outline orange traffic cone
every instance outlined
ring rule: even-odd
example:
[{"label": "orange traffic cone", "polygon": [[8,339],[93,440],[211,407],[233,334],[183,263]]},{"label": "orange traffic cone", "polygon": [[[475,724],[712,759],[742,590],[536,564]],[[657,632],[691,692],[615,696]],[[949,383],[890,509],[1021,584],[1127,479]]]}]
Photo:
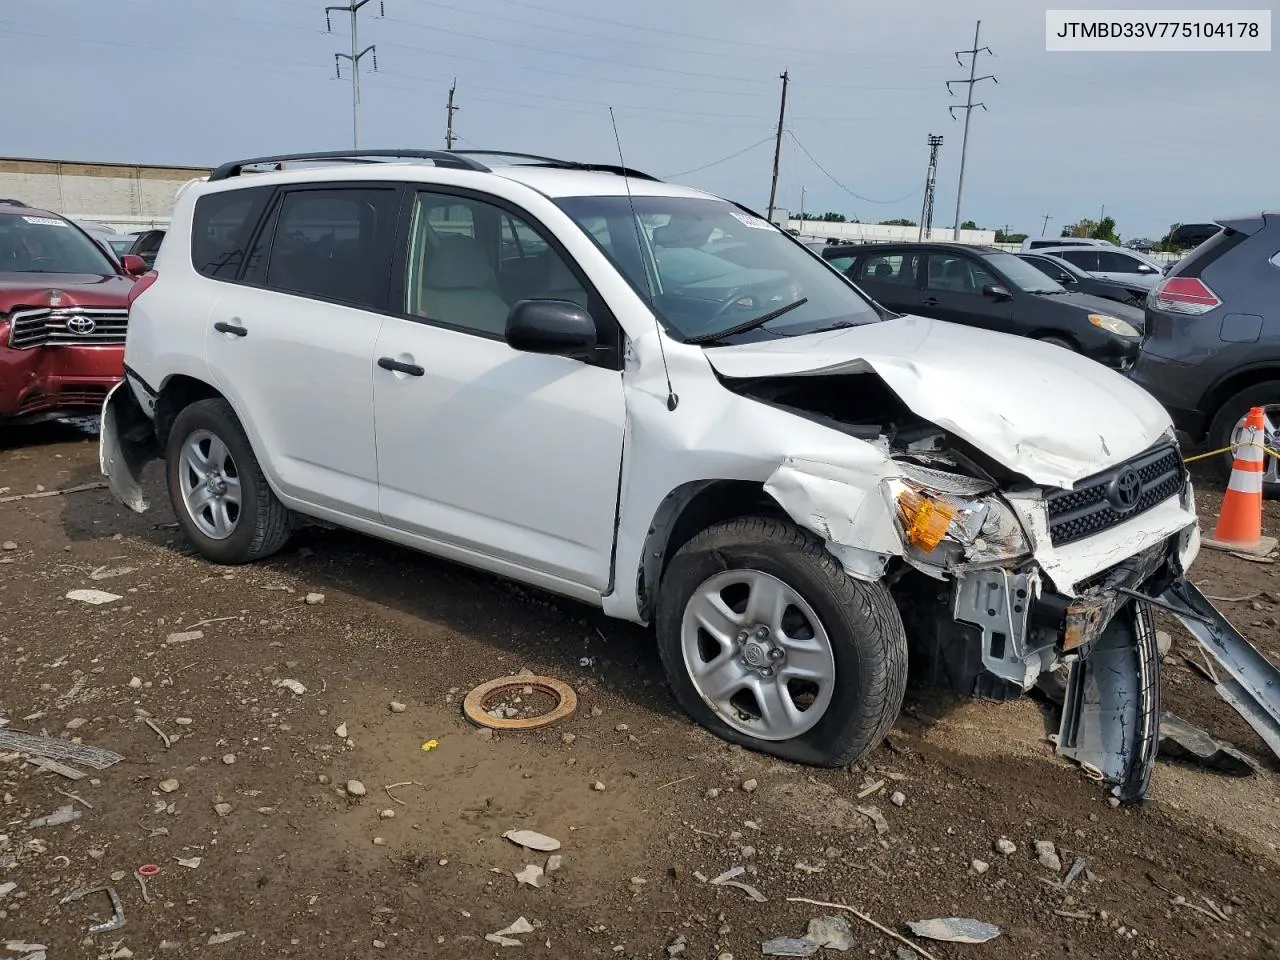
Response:
[{"label": "orange traffic cone", "polygon": [[1262,536],[1262,516],[1264,461],[1265,416],[1262,407],[1253,407],[1247,416],[1239,445],[1235,451],[1232,471],[1218,521],[1211,538],[1202,540],[1203,546],[1264,557],[1277,547],[1277,539]]}]

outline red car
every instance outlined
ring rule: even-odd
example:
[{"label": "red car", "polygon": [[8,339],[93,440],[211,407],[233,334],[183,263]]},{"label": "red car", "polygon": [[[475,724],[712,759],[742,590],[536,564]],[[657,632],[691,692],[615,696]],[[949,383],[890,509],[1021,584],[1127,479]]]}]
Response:
[{"label": "red car", "polygon": [[0,425],[27,422],[98,411],[109,389],[122,378],[129,295],[136,279],[148,269],[140,257],[126,255],[119,264],[82,230],[64,217],[11,200],[0,200]]}]

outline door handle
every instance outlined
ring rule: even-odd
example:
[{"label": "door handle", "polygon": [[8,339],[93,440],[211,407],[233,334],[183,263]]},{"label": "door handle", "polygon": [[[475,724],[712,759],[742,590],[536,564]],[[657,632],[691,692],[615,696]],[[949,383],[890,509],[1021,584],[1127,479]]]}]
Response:
[{"label": "door handle", "polygon": [[225,322],[219,321],[214,324],[215,331],[226,334],[230,334],[239,337],[243,337],[247,336],[248,332],[244,327]]},{"label": "door handle", "polygon": [[403,362],[390,357],[380,357],[377,361],[377,365],[381,368],[385,370],[402,373],[412,376],[419,377],[423,376],[425,372],[424,368],[419,365]]}]

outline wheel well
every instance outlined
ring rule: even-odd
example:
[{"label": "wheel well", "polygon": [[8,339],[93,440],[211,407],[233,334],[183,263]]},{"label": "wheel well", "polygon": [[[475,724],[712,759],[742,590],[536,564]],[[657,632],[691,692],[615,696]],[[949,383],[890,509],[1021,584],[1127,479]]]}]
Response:
[{"label": "wheel well", "polygon": [[671,491],[660,505],[646,537],[637,588],[640,613],[646,620],[650,617],[656,591],[669,560],[684,545],[702,531],[715,524],[745,516],[787,516],[779,504],[765,492],[761,483],[741,480],[693,481]]},{"label": "wheel well", "polygon": [[169,432],[176,417],[185,407],[200,400],[218,398],[222,396],[217,390],[208,384],[195,378],[183,375],[175,375],[165,382],[159,394],[155,408],[155,427],[157,440],[162,451],[166,448]]},{"label": "wheel well", "polygon": [[1079,351],[1080,347],[1079,341],[1069,333],[1055,329],[1040,329],[1025,335],[1031,339],[1041,340],[1044,338],[1049,337],[1069,343],[1075,350]]},{"label": "wheel well", "polygon": [[1236,372],[1211,388],[1202,400],[1200,406],[1204,415],[1205,431],[1206,436],[1213,420],[1227,399],[1245,389],[1267,381],[1280,379],[1280,368],[1272,367],[1256,367]]}]

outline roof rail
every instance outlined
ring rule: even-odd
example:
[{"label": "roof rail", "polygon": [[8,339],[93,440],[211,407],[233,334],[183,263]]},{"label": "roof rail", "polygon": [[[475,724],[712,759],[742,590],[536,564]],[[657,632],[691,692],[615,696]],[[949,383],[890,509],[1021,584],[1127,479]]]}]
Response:
[{"label": "roof rail", "polygon": [[609,164],[599,164],[565,160],[518,152],[499,150],[471,149],[456,149],[449,152],[453,154],[504,157],[530,161],[529,165],[594,172],[608,173],[657,182],[661,182],[658,178],[632,168]]},{"label": "roof rail", "polygon": [[11,198],[0,198],[0,204],[25,208],[29,208],[25,202]]},{"label": "roof rail", "polygon": [[376,162],[373,158],[401,159],[430,159],[436,166],[485,172],[489,169],[478,162],[446,151],[413,149],[393,149],[371,150],[356,149],[348,151],[331,151],[290,154],[253,158],[226,163],[214,169],[207,179],[212,182],[242,175],[245,167],[271,163],[282,163],[292,161],[308,161],[337,160],[355,163]]}]

